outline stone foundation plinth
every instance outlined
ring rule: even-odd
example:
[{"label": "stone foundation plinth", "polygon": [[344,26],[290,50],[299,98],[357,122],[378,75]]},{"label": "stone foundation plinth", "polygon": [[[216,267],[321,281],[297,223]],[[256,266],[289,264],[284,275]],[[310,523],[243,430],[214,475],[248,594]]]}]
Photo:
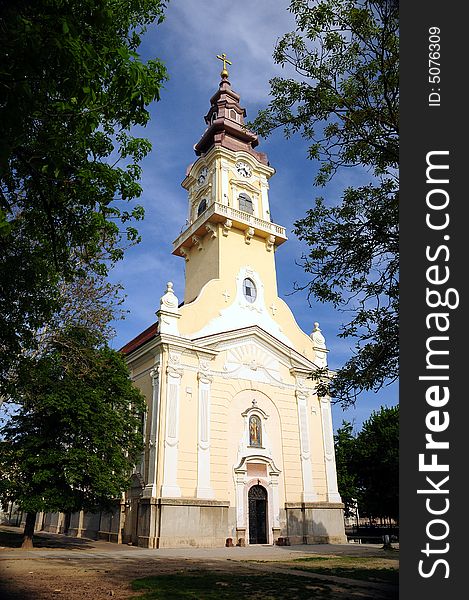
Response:
[{"label": "stone foundation plinth", "polygon": [[228,514],[229,502],[197,499],[171,498],[140,498],[137,531],[138,545],[145,548],[204,547],[221,547],[225,545],[228,534]]},{"label": "stone foundation plinth", "polygon": [[347,543],[347,539],[345,535],[343,513],[344,505],[341,503],[312,502],[308,503],[285,503],[287,528],[287,535],[292,545],[297,544],[310,544],[329,543],[334,544],[343,543]]}]

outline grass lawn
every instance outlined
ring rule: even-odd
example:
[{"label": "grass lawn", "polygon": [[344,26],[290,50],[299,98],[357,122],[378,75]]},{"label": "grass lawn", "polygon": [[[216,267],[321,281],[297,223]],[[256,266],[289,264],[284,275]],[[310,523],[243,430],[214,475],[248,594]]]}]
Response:
[{"label": "grass lawn", "polygon": [[213,573],[198,570],[174,574],[138,579],[132,582],[132,588],[136,591],[147,592],[142,596],[135,597],[144,600],[238,600],[243,597],[252,600],[302,600],[312,598],[316,600],[332,600],[336,597],[330,587],[322,581],[275,573],[265,574]]},{"label": "grass lawn", "polygon": [[290,561],[289,565],[294,568],[322,574],[361,580],[395,584],[397,586],[399,575],[397,557],[387,552],[384,558],[367,557],[337,556],[324,556],[300,558]]},{"label": "grass lawn", "polygon": [[[289,572],[241,573],[219,572],[195,570],[186,570],[176,573],[138,579],[132,582],[132,588],[142,593],[141,600],[235,600],[246,598],[253,600],[334,600],[338,599],[351,600],[358,598],[397,598],[398,572],[398,553],[387,552],[381,557],[327,556],[315,556],[284,561],[248,561],[262,564],[275,566],[301,570],[310,573],[311,577],[297,576]],[[395,592],[373,589],[357,588],[349,581],[338,582],[315,578],[314,573],[363,581],[396,585]]]}]

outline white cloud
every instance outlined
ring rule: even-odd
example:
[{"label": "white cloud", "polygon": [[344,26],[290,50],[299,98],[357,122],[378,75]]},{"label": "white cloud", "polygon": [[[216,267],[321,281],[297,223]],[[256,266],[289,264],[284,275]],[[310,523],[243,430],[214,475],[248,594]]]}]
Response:
[{"label": "white cloud", "polygon": [[[216,55],[224,52],[233,63],[230,69],[230,76],[237,89],[242,89],[244,98],[250,102],[263,102],[267,100],[268,90],[268,79],[280,70],[273,64],[272,55],[276,41],[281,35],[294,28],[294,19],[287,9],[290,3],[285,0],[256,0],[239,0],[235,2],[224,0],[211,1],[205,0],[169,2],[166,19],[163,26],[170,42],[171,59],[175,62],[181,75],[188,80],[194,78],[197,85],[202,86],[206,89],[206,82],[212,78],[214,84],[218,83],[218,73],[221,69],[221,63],[216,66]],[[160,56],[157,34],[151,44],[152,49]]]}]

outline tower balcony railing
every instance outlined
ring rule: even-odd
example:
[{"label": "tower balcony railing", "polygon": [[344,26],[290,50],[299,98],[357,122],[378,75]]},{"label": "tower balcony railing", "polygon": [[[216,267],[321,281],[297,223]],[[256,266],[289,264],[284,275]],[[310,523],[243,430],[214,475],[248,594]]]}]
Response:
[{"label": "tower balcony railing", "polygon": [[179,235],[173,243],[173,253],[178,253],[177,250],[182,246],[189,247],[193,245],[192,238],[195,236],[205,235],[207,231],[204,226],[207,222],[216,223],[230,223],[230,227],[234,227],[238,229],[245,230],[252,227],[255,235],[266,238],[272,235],[275,237],[275,245],[278,245],[287,240],[285,228],[270,221],[265,220],[243,211],[228,206],[220,203],[213,203],[193,222]]}]

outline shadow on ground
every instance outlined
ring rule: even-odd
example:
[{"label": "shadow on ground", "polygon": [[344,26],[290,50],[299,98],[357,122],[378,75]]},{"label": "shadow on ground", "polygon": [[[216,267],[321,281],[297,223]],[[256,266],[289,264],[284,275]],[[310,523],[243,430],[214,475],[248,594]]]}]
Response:
[{"label": "shadow on ground", "polygon": [[[78,538],[61,535],[56,535],[43,532],[34,533],[33,543],[35,548],[73,549],[90,549],[95,541],[85,538]],[[17,549],[21,547],[23,538],[23,527],[10,527],[2,526],[0,529],[0,548],[8,548]]]},{"label": "shadow on ground", "polygon": [[67,600],[108,600],[109,596],[116,600],[154,600],[163,598],[167,600],[184,600],[191,597],[200,600],[234,600],[258,598],[269,600],[395,600],[398,596],[398,586],[358,581],[283,569],[265,564],[250,565],[243,562],[213,560],[209,561],[157,558],[143,560],[122,555],[121,559],[75,553],[68,558],[52,558],[0,561],[0,581],[0,598],[8,600],[26,599],[37,600],[53,600],[58,597]]}]

